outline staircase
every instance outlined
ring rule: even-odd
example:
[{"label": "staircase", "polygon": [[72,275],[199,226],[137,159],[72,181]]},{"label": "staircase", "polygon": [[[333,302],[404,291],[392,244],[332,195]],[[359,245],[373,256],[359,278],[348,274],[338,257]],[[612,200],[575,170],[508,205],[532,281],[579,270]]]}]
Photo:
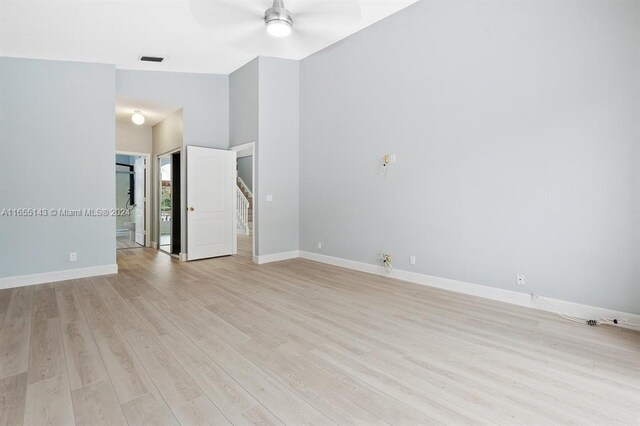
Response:
[{"label": "staircase", "polygon": [[237,177],[237,224],[239,233],[246,235],[252,235],[253,229],[253,195],[241,178]]}]

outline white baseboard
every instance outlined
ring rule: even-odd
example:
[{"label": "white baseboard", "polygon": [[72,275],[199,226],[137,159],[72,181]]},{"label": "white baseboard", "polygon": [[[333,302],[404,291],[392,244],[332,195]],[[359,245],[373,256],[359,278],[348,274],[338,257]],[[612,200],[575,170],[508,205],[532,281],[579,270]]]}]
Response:
[{"label": "white baseboard", "polygon": [[258,256],[253,255],[253,262],[257,264],[264,264],[279,261],[297,258],[299,257],[299,251],[295,250],[295,251],[284,252]]},{"label": "white baseboard", "polygon": [[[382,266],[314,253],[300,250],[299,254],[301,258],[315,261],[345,268],[392,278],[413,283],[489,299],[551,312],[554,312],[552,308],[529,294],[454,280],[413,272],[395,269],[390,273],[385,272]],[[606,318],[616,318],[620,321],[619,325],[625,327],[624,322],[635,324],[640,324],[640,315],[618,311],[545,297],[545,299],[559,310],[565,314],[577,317],[593,319]]]},{"label": "white baseboard", "polygon": [[66,270],[35,274],[0,278],[0,289],[12,288],[32,285],[76,279],[104,275],[117,274],[118,268],[117,264],[106,265]]}]

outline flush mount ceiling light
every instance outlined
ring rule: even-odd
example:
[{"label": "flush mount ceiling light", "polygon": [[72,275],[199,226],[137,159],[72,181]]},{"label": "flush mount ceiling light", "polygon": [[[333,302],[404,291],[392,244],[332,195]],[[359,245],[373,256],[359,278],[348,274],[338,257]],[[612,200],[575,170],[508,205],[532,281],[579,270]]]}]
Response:
[{"label": "flush mount ceiling light", "polygon": [[135,110],[131,117],[132,122],[137,125],[141,125],[144,124],[145,120],[145,118],[141,111],[137,110]]},{"label": "flush mount ceiling light", "polygon": [[277,37],[285,37],[291,34],[293,22],[290,12],[285,8],[282,0],[274,0],[272,7],[266,10],[264,18],[267,32],[272,36]]}]

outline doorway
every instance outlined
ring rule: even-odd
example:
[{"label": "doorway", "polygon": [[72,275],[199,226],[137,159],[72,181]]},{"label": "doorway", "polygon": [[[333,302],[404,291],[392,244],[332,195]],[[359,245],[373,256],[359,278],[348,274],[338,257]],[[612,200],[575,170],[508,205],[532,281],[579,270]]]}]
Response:
[{"label": "doorway", "polygon": [[256,186],[255,167],[255,144],[253,142],[228,148],[232,151],[235,151],[237,160],[236,169],[237,173],[236,182],[236,195],[237,199],[236,203],[237,247],[238,247],[237,254],[253,260],[255,249],[255,229],[256,207],[255,203],[257,190]]},{"label": "doorway", "polygon": [[180,158],[181,154],[179,150],[174,152],[165,154],[158,156],[158,167],[159,173],[158,180],[159,184],[158,201],[158,248],[162,251],[172,255],[179,256],[181,249],[181,187]]},{"label": "doorway", "polygon": [[146,190],[147,186],[146,177],[146,166],[147,160],[145,155],[116,154],[115,158],[116,182],[116,206],[117,210],[116,221],[116,249],[127,249],[145,247],[147,242],[146,223],[147,201]]}]

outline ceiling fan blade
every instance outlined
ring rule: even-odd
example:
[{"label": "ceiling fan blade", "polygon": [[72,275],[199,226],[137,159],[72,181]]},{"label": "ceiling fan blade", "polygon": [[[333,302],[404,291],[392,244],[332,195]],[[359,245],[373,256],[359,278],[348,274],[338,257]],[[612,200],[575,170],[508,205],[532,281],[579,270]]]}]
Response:
[{"label": "ceiling fan blade", "polygon": [[315,1],[303,0],[292,2],[286,6],[291,11],[294,21],[294,25],[297,22],[317,28],[324,26],[340,26],[357,23],[361,20],[361,9],[359,3],[354,1]]},{"label": "ceiling fan blade", "polygon": [[188,3],[195,20],[205,28],[224,28],[242,26],[248,23],[259,22],[263,19],[266,5],[269,1],[255,0],[189,0]]}]

